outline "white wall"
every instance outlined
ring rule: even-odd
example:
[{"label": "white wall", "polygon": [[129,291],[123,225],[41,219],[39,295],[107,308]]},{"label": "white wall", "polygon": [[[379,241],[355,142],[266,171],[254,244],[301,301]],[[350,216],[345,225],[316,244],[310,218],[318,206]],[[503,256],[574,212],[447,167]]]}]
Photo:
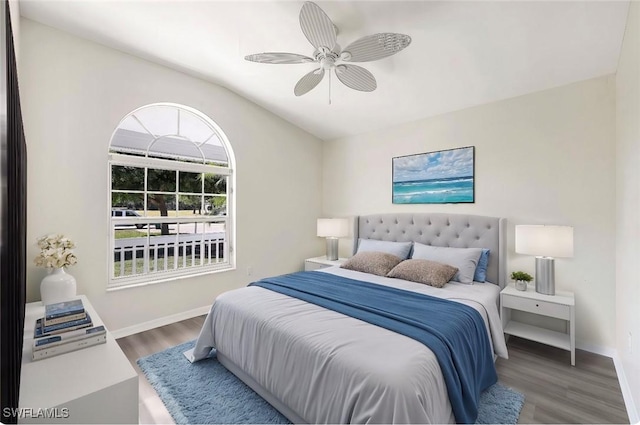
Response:
[{"label": "white wall", "polygon": [[[323,208],[325,215],[342,216],[386,212],[447,212],[507,217],[509,225],[508,234],[509,270],[534,271],[534,257],[514,254],[514,225],[543,223],[575,226],[575,258],[556,260],[556,289],[575,291],[577,307],[577,340],[579,344],[613,348],[615,344],[614,328],[615,282],[615,164],[614,89],[612,76],[587,81],[392,127],[381,131],[335,140],[325,144],[323,152]],[[474,204],[440,205],[392,205],[391,200],[391,157],[475,145],[476,199]],[[347,252],[351,244],[344,241],[340,246]]]},{"label": "white wall", "polygon": [[[634,396],[635,418],[631,418],[632,423],[640,421],[637,410],[640,406],[640,279],[638,275],[638,262],[640,258],[640,245],[638,240],[640,229],[640,66],[640,3],[631,2],[625,36],[616,77],[616,115],[617,153],[616,210],[617,214],[616,247],[616,345],[630,391]],[[629,334],[632,334],[632,346],[629,347]]]},{"label": "white wall", "polygon": [[[300,270],[306,257],[319,255],[323,250],[322,240],[315,237],[316,220],[321,211],[321,141],[226,89],[126,54],[24,19],[21,23],[21,89],[25,131],[28,148],[28,223],[29,259],[37,254],[35,238],[50,232],[62,232],[76,242],[79,264],[69,270],[78,280],[78,292],[88,296],[110,329],[115,330],[211,304],[215,296],[223,291],[242,286],[256,278]],[[237,229],[237,270],[142,287],[106,292],[108,269],[108,220],[109,214],[107,173],[108,145],[113,130],[125,115],[137,107],[155,102],[173,102],[190,106],[210,116],[226,133],[236,155]],[[39,283],[46,272],[31,265],[28,269],[28,300],[39,300]],[[247,277],[247,267],[253,267],[253,276]]]}]

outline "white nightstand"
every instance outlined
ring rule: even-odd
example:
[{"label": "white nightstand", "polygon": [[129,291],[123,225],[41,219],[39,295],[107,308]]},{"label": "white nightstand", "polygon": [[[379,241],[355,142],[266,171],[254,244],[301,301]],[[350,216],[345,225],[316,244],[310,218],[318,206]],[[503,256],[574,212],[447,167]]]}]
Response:
[{"label": "white nightstand", "polygon": [[[526,291],[517,291],[514,286],[510,285],[503,289],[500,295],[501,315],[505,334],[516,336],[566,350],[571,352],[571,365],[575,367],[575,305],[574,294],[570,292],[557,291],[555,295],[546,295],[536,292],[532,287],[528,287]],[[567,324],[567,333],[558,332],[519,322],[511,319],[511,310],[517,310],[564,320]]]},{"label": "white nightstand", "polygon": [[[138,423],[138,375],[108,330],[106,343],[36,361],[31,361],[34,326],[36,319],[44,316],[44,307],[40,301],[26,304],[20,392],[20,409],[58,409],[67,408],[68,417],[61,413],[59,418],[50,418],[45,415],[22,418],[19,423],[60,423],[91,424],[118,423],[125,424]],[[79,296],[86,310],[90,315],[95,326],[104,324],[84,294]]]},{"label": "white nightstand", "polygon": [[326,256],[322,256],[318,257],[310,258],[305,260],[304,269],[306,271],[310,271],[329,267],[334,266],[339,266],[344,263],[348,259],[344,258],[340,258],[337,260],[327,260]]}]

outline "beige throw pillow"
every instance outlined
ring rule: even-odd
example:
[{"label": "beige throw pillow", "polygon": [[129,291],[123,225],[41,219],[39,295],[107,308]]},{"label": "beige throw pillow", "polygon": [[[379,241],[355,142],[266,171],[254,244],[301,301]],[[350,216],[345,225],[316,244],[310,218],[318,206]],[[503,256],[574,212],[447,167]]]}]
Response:
[{"label": "beige throw pillow", "polygon": [[341,265],[341,268],[382,276],[386,276],[389,271],[399,264],[403,259],[391,254],[380,252],[359,252]]},{"label": "beige throw pillow", "polygon": [[421,259],[410,259],[401,262],[388,273],[386,277],[398,278],[441,288],[453,278],[458,271],[456,267],[433,261]]}]

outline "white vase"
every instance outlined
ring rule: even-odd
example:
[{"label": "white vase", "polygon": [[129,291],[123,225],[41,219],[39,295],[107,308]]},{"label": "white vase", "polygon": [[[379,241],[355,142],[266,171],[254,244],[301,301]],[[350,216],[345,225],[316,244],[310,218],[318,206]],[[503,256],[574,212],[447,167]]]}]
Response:
[{"label": "white vase", "polygon": [[53,269],[48,275],[44,277],[40,285],[41,299],[44,305],[70,300],[76,298],[76,281],[74,277],[66,272],[64,267]]},{"label": "white vase", "polygon": [[522,291],[526,291],[527,289],[527,282],[523,280],[516,280],[515,282],[515,286],[517,290]]}]

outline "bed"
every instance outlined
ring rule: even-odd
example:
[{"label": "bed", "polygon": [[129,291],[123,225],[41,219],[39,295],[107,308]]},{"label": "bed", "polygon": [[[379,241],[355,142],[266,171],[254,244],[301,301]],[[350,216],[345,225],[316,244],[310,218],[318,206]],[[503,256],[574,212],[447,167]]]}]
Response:
[{"label": "bed", "polygon": [[[416,340],[311,303],[260,287],[251,286],[221,294],[211,308],[191,356],[191,360],[204,359],[214,347],[220,362],[294,423],[456,423],[442,371],[433,351]],[[507,358],[507,352],[497,308],[499,293],[505,282],[505,219],[470,215],[438,214],[382,214],[356,217],[354,228],[354,253],[359,239],[405,242],[409,241],[438,247],[483,248],[491,250],[487,271],[487,282],[470,285],[451,281],[441,288],[334,267],[312,272],[315,278],[333,276],[367,282],[450,300],[474,308],[480,315],[494,355]]]}]

